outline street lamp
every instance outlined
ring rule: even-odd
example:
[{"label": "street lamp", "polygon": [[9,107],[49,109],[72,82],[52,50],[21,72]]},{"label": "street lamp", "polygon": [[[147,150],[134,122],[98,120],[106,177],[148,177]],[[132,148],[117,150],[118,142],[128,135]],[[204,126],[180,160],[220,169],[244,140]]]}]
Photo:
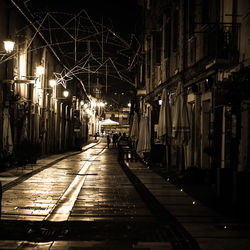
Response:
[{"label": "street lamp", "polygon": [[49,82],[50,87],[54,88],[52,87],[56,86],[56,80],[54,79],[50,79]]},{"label": "street lamp", "polygon": [[65,90],[63,91],[63,95],[66,99],[69,95],[69,91]]},{"label": "street lamp", "polygon": [[36,73],[38,77],[44,74],[44,67],[41,65],[40,65],[36,67]]},{"label": "street lamp", "polygon": [[15,42],[11,40],[5,40],[4,42],[4,46],[5,50],[7,53],[11,53],[13,51]]},{"label": "street lamp", "polygon": [[161,106],[162,105],[162,101],[161,97],[158,97],[158,105]]}]

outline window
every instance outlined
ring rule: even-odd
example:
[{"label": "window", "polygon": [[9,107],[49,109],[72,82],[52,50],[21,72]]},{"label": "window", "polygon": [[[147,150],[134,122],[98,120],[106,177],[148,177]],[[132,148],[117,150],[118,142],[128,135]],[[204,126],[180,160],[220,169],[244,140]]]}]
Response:
[{"label": "window", "polygon": [[[188,30],[189,36],[192,36],[194,32],[194,21],[195,11],[195,7],[194,0],[189,0],[188,3]],[[204,1],[202,2],[206,2],[208,1]]]},{"label": "window", "polygon": [[[25,80],[27,75],[26,67],[27,63],[27,57],[26,50],[24,50],[20,52],[19,57],[19,67],[18,78],[21,80]],[[26,84],[20,84],[20,89],[19,87],[20,95],[26,97],[27,97],[27,88]]]},{"label": "window", "polygon": [[170,51],[171,53],[171,19],[169,19],[166,24],[165,27],[165,31],[164,29],[165,35],[165,41],[164,56],[165,58],[169,58],[171,54]]},{"label": "window", "polygon": [[209,22],[209,9],[210,9],[209,5],[209,1],[202,1],[202,23],[205,24]]},{"label": "window", "polygon": [[158,32],[155,32],[154,38],[154,42],[155,56],[155,60],[156,64],[160,64],[161,62],[161,56],[162,40],[162,32],[160,31],[156,31]]},{"label": "window", "polygon": [[176,7],[174,11],[173,24],[173,49],[175,52],[178,48],[179,40],[178,42],[179,38],[179,9]]},{"label": "window", "polygon": [[151,69],[150,71],[151,67],[151,49],[148,49],[147,54],[147,77],[150,78],[150,77]]}]

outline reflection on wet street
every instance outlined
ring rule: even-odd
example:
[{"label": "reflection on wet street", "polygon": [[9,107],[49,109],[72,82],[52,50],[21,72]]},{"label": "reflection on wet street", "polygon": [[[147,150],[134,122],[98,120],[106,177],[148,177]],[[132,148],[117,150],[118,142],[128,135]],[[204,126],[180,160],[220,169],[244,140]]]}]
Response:
[{"label": "reflection on wet street", "polygon": [[94,148],[88,150],[65,159],[33,176],[3,193],[2,210],[2,219],[7,220],[22,220],[41,221],[45,220],[52,221],[77,221],[110,220],[114,221],[139,220],[153,220],[153,218],[141,199],[120,167],[117,158],[117,151],[104,149],[105,144],[100,144]]},{"label": "reflection on wet street", "polygon": [[131,250],[136,248],[145,250],[202,249],[198,246],[210,246],[216,241],[220,249],[243,249],[249,242],[249,224],[241,225],[209,209],[192,198],[182,190],[163,178],[139,161],[129,159],[118,162],[118,150],[113,148],[107,149],[103,139],[99,144],[94,144],[80,152],[70,152],[62,154],[49,156],[39,160],[37,164],[11,169],[0,174],[0,182],[2,182],[2,211],[0,225],[0,249],[26,249],[31,248],[50,249],[92,249],[96,250],[117,249]]}]

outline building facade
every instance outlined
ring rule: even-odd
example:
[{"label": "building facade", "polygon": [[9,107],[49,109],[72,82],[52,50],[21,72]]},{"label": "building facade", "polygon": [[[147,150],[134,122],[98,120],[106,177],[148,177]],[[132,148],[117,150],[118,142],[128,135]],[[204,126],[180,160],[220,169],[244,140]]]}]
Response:
[{"label": "building facade", "polygon": [[[207,173],[210,184],[215,187],[218,195],[227,195],[234,200],[238,197],[240,188],[241,176],[247,176],[250,169],[249,155],[250,145],[249,137],[250,133],[249,120],[249,71],[250,67],[249,22],[249,2],[245,0],[222,0],[218,1],[184,0],[174,1],[148,0],[141,3],[144,13],[144,31],[142,35],[143,47],[139,69],[136,77],[139,96],[138,101],[141,114],[147,113],[150,123],[152,148],[158,144],[164,144],[166,156],[163,163],[169,171],[182,172],[193,167],[202,170]],[[176,142],[176,131],[173,124],[177,118],[182,119],[182,111],[176,113],[176,108],[178,96],[176,92],[179,83],[182,88],[182,97],[184,109],[188,116],[185,121],[186,131],[181,131],[189,140],[184,140],[182,144]],[[172,113],[169,117],[172,127],[165,131],[164,139],[158,136],[159,118],[160,107],[157,102],[161,97],[164,89],[167,94],[167,112]]]},{"label": "building facade", "polygon": [[[76,146],[78,147],[87,140],[88,136],[87,123],[88,125],[88,117],[80,102],[87,101],[86,98],[79,88],[78,83],[72,81],[67,90],[70,96],[66,97],[62,94],[66,89],[55,78],[55,73],[59,73],[64,69],[59,59],[36,27],[32,22],[32,17],[27,13],[20,9],[9,1],[1,0],[0,19],[1,24],[0,31],[1,50],[0,73],[0,140],[1,162],[5,162],[5,164],[21,164],[36,161],[32,159],[32,155],[40,155],[60,152],[71,149]],[[6,51],[3,42],[6,40],[11,40],[15,42],[13,51]],[[13,157],[12,162],[6,159],[11,156]],[[50,86],[50,80],[54,80],[54,84]]]}]

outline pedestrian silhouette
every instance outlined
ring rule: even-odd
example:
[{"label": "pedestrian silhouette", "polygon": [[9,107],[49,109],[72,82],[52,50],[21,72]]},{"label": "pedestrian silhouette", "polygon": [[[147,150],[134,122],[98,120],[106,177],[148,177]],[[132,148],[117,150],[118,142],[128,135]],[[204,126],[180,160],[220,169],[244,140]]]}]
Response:
[{"label": "pedestrian silhouette", "polygon": [[111,136],[107,135],[107,147],[109,148],[110,141],[110,137]]}]

